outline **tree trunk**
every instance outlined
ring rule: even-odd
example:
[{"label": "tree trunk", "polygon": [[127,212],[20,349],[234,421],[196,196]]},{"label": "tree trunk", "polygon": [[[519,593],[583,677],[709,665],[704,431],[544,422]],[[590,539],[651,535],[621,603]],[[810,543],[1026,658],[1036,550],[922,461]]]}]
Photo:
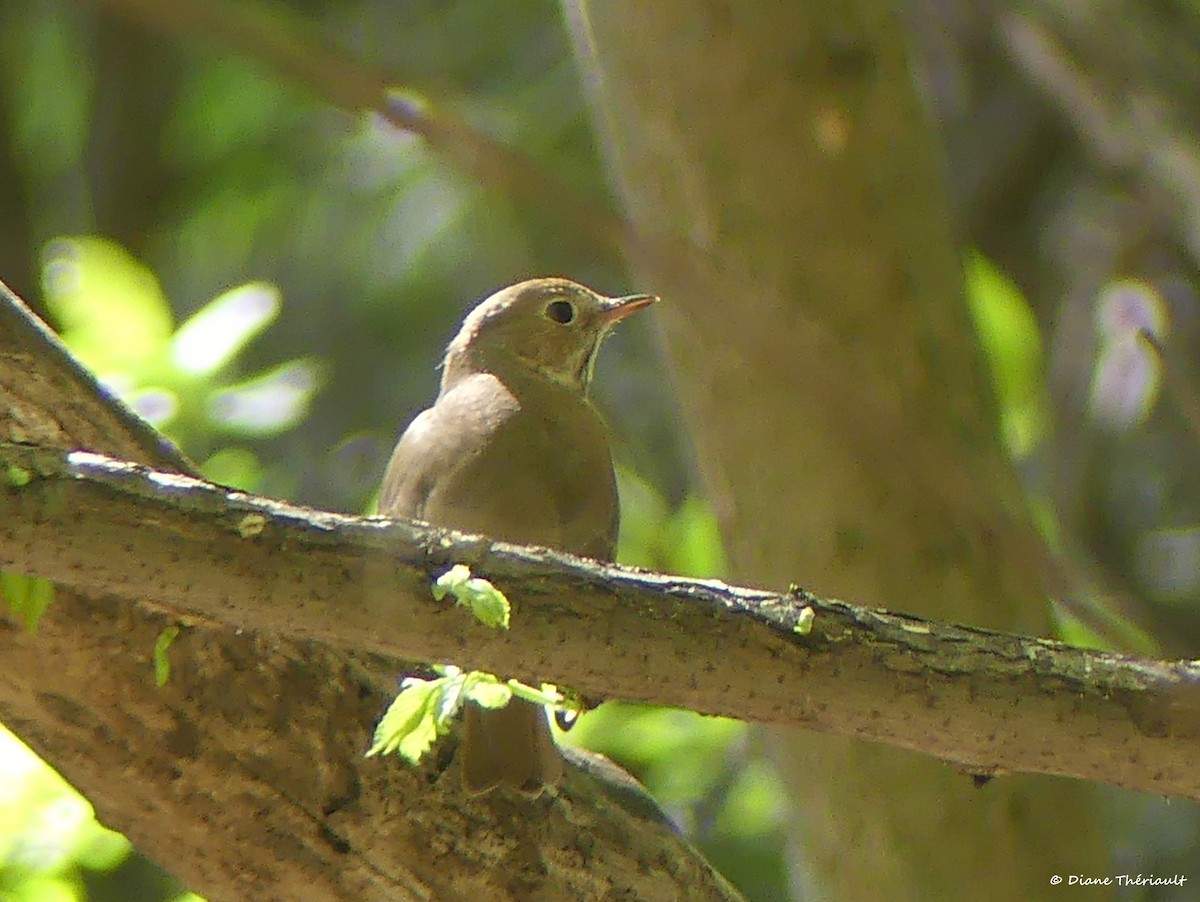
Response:
[{"label": "tree trunk", "polygon": [[[919,614],[1049,635],[1045,556],[1026,516],[1020,491],[996,438],[991,402],[963,295],[958,247],[948,213],[938,143],[914,87],[901,21],[884,0],[817,0],[802,4],[746,4],[723,0],[648,3],[567,1],[565,5],[611,169],[636,227],[658,244],[674,238],[694,250],[635,254],[644,289],[663,294],[660,318],[681,405],[689,422],[703,481],[720,517],[735,578],[776,587],[795,581],[822,593],[907,609],[922,598]],[[1103,837],[1093,825],[1092,789],[1050,779],[1006,778],[977,789],[966,775],[904,753],[829,736],[780,735],[782,771],[794,791],[797,886],[831,898],[956,898],[1048,898],[1055,872],[1104,873]]]}]

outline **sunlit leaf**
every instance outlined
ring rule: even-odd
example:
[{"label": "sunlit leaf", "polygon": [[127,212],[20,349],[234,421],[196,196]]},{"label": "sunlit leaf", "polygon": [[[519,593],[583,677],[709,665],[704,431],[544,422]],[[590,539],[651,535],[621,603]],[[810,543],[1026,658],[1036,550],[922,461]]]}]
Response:
[{"label": "sunlit leaf", "polygon": [[284,431],[294,426],[307,415],[309,403],[320,382],[320,368],[314,360],[298,359],[284,363],[262,375],[227,388],[214,395],[209,401],[209,413],[213,420],[228,429],[255,435],[269,435]]},{"label": "sunlit leaf", "polygon": [[966,269],[969,307],[988,363],[1000,408],[1002,434],[1010,453],[1018,457],[1027,455],[1044,432],[1046,415],[1043,380],[1044,362],[1041,338],[1036,319],[1026,300],[1014,283],[983,255],[976,253],[968,257]]},{"label": "sunlit leaf", "polygon": [[717,577],[729,572],[716,517],[710,506],[697,495],[689,495],[668,521],[662,538],[668,570],[681,575],[699,577]]},{"label": "sunlit leaf", "polygon": [[621,511],[621,520],[617,558],[622,564],[660,570],[659,552],[662,534],[666,527],[670,512],[666,503],[656,489],[632,470],[618,465],[617,474]]},{"label": "sunlit leaf", "polygon": [[[69,862],[107,870],[129,854],[129,844],[123,837],[97,824],[91,805],[8,730],[0,726],[0,793],[0,875],[20,870],[29,873],[32,879],[21,881],[23,891],[34,887],[40,892],[52,885],[55,874]],[[58,897],[37,895],[29,897],[38,899]],[[35,879],[42,874],[46,882]]]},{"label": "sunlit leaf", "polygon": [[457,564],[441,575],[430,589],[436,600],[442,600],[447,594],[453,595],[459,605],[466,607],[482,624],[499,629],[509,629],[511,606],[504,594],[486,579],[473,577],[468,566]]},{"label": "sunlit leaf", "polygon": [[433,680],[410,677],[404,680],[400,692],[378,724],[367,757],[396,753],[415,766],[438,739],[448,731],[463,704],[469,701],[491,708],[502,707],[511,697],[511,691],[490,674],[478,672],[464,672],[451,664],[434,668],[441,675]]},{"label": "sunlit leaf", "polygon": [[22,488],[28,485],[33,479],[33,475],[31,471],[15,464],[11,464],[4,470],[4,480],[9,487],[16,488]]},{"label": "sunlit leaf", "polygon": [[58,238],[46,247],[43,275],[46,303],[61,327],[62,338],[77,356],[103,379],[138,373],[150,367],[161,354],[172,333],[173,317],[155,276],[117,244],[95,237]]},{"label": "sunlit leaf", "polygon": [[775,768],[771,767],[767,761],[760,759],[751,762],[738,773],[735,784],[730,787],[726,795],[728,802],[719,812],[713,828],[715,833],[752,838],[759,837],[772,832],[781,826],[786,815],[788,792]]},{"label": "sunlit leaf", "polygon": [[513,694],[511,687],[502,683],[496,678],[490,674],[486,675],[489,679],[477,678],[484,675],[476,674],[476,678],[469,683],[466,699],[487,709],[496,709],[504,707],[511,701]]},{"label": "sunlit leaf", "polygon": [[238,447],[227,447],[217,451],[200,465],[201,474],[207,479],[221,485],[240,489],[244,491],[256,491],[262,480],[263,468],[257,456],[249,449]]},{"label": "sunlit leaf", "polygon": [[171,343],[171,358],[181,371],[197,376],[209,375],[226,364],[277,317],[281,304],[278,290],[270,284],[257,282],[238,287],[212,300],[181,325]]},{"label": "sunlit leaf", "polygon": [[410,676],[403,681],[400,692],[378,724],[367,757],[395,753],[416,765],[438,738],[448,732],[463,706],[468,703],[491,709],[503,708],[516,696],[536,704],[559,705],[567,704],[567,699],[552,686],[532,687],[513,680],[503,682],[493,674],[477,671],[464,671],[453,665],[440,665],[433,668],[440,676],[430,680]]},{"label": "sunlit leaf", "polygon": [[1063,642],[1080,647],[1107,650],[1116,650],[1149,658],[1158,658],[1162,656],[1161,646],[1155,639],[1130,620],[1118,614],[1118,607],[1112,599],[1093,593],[1086,597],[1076,599],[1076,603],[1084,607],[1090,623],[1101,625],[1106,632],[1114,638],[1110,641],[1077,617],[1063,604],[1055,603],[1052,608],[1057,624],[1057,635]]},{"label": "sunlit leaf", "polygon": [[596,750],[636,769],[656,798],[668,802],[697,798],[726,769],[725,758],[728,749],[745,734],[746,725],[730,719],[704,716],[687,711],[621,703],[609,703],[583,716],[564,741]]},{"label": "sunlit leaf", "polygon": [[427,680],[409,678],[376,727],[372,746],[367,753],[367,757],[395,753],[415,765],[431,747],[438,735],[437,722],[434,713],[438,702],[446,690],[446,678]]},{"label": "sunlit leaf", "polygon": [[55,591],[54,584],[47,579],[4,571],[0,571],[0,594],[12,612],[21,618],[29,632],[34,632],[39,621],[54,599]]},{"label": "sunlit leaf", "polygon": [[169,657],[169,648],[180,633],[179,627],[173,625],[161,631],[156,638],[153,651],[153,658],[155,678],[155,685],[160,688],[166,685],[170,678],[171,668]]}]

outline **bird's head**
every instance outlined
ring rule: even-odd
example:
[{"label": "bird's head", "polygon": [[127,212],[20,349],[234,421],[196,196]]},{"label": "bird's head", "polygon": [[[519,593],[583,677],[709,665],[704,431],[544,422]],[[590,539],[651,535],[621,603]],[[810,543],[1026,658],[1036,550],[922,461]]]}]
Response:
[{"label": "bird's head", "polygon": [[489,371],[502,375],[516,366],[585,394],[591,381],[595,358],[605,336],[617,322],[657,301],[657,297],[642,294],[616,298],[602,296],[582,285],[563,278],[542,278],[522,282],[498,291],[480,303],[466,318],[458,333],[447,348],[443,385],[468,372]]}]

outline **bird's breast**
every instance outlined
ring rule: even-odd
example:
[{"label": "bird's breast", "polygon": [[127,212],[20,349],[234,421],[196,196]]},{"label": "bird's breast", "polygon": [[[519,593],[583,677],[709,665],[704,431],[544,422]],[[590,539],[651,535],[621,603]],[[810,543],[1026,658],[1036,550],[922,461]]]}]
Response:
[{"label": "bird's breast", "polygon": [[587,399],[553,385],[506,391],[506,403],[492,403],[479,399],[458,405],[451,420],[434,428],[453,428],[463,437],[453,461],[433,479],[422,516],[431,522],[463,530],[481,532],[510,542],[542,545],[597,558],[611,558],[615,548],[618,502],[606,425]]}]

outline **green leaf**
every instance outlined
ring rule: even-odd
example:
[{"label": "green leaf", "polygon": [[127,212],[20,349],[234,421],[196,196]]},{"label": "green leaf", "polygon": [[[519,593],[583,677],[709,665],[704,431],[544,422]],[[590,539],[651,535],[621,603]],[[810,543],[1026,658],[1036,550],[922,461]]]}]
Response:
[{"label": "green leaf", "polygon": [[617,555],[617,559],[625,565],[657,570],[669,569],[661,554],[662,538],[671,512],[661,494],[648,482],[631,469],[618,465],[616,469],[620,501],[621,517]]},{"label": "green leaf", "polygon": [[1113,641],[1105,640],[1098,632],[1059,603],[1053,605],[1052,610],[1058,625],[1058,637],[1066,643],[1079,647],[1111,651],[1120,650],[1147,658],[1160,658],[1163,654],[1161,647],[1155,638],[1115,612],[1116,604],[1110,599],[1088,597],[1085,602],[1087,614],[1095,624],[1100,625],[1114,637]]},{"label": "green leaf", "polygon": [[471,571],[466,565],[458,564],[439,577],[431,588],[433,596],[440,601],[448,595],[453,595],[459,605],[466,607],[484,625],[500,629],[508,629],[510,625],[511,606],[504,594],[485,579],[471,576]]},{"label": "green leaf", "polygon": [[1027,456],[1043,433],[1047,418],[1043,378],[1044,363],[1040,333],[1035,315],[1017,286],[997,267],[983,255],[975,253],[968,258],[966,268],[968,301],[977,332],[988,362],[999,406],[1002,429],[1007,447],[1015,457]]},{"label": "green leaf", "polygon": [[729,569],[726,559],[715,513],[704,499],[696,495],[689,495],[670,518],[665,531],[661,539],[669,553],[670,570],[683,576],[712,577],[726,573]]},{"label": "green leaf", "polygon": [[[97,824],[92,806],[4,726],[0,724],[0,774],[5,775],[0,798],[0,874],[0,898],[8,902],[48,902],[80,899],[81,873],[110,872],[129,854],[129,841]],[[60,878],[68,883],[64,886],[54,886]]]},{"label": "green leaf", "polygon": [[719,577],[729,571],[715,515],[709,505],[700,496],[690,495],[675,510],[671,510],[659,492],[645,480],[627,468],[617,467],[617,474],[622,513],[617,559],[624,564],[697,577]]},{"label": "green leaf", "polygon": [[411,678],[406,680],[401,691],[380,720],[375,732],[372,746],[367,753],[367,757],[395,753],[400,755],[415,766],[431,747],[438,735],[437,720],[434,715],[437,703],[444,689],[445,679],[427,681]]},{"label": "green leaf", "polygon": [[201,472],[209,481],[251,492],[256,491],[261,484],[264,473],[263,467],[254,452],[244,447],[231,446],[219,449],[200,465]]},{"label": "green leaf", "polygon": [[102,378],[117,383],[139,383],[165,350],[173,328],[173,316],[155,275],[114,242],[90,237],[58,238],[47,246],[43,273],[47,305],[59,322],[63,340],[77,356]]},{"label": "green leaf", "polygon": [[208,416],[221,427],[249,435],[264,436],[274,435],[292,428],[306,416],[311,398],[321,385],[322,369],[316,360],[294,358],[252,378],[222,389],[208,399]]},{"label": "green leaf", "polygon": [[278,315],[281,305],[279,290],[269,283],[253,282],[230,290],[209,302],[181,325],[171,341],[171,359],[180,370],[195,376],[209,376],[226,365],[257,335],[267,328]]},{"label": "green leaf", "polygon": [[155,685],[160,688],[166,685],[170,677],[171,668],[168,653],[170,646],[178,636],[180,631],[178,626],[171,626],[160,632],[155,641],[153,656],[155,679]]},{"label": "green leaf", "polygon": [[468,700],[486,709],[497,709],[505,707],[512,699],[514,694],[510,686],[502,683],[497,678],[490,674],[483,674],[479,672],[472,672],[472,676],[477,678],[471,681],[465,694]]},{"label": "green leaf", "polygon": [[54,600],[54,584],[48,580],[9,572],[0,572],[0,593],[4,598],[12,612],[23,619],[27,630],[31,633],[35,632],[37,624],[46,610]]},{"label": "green leaf", "polygon": [[724,718],[703,716],[688,711],[617,702],[610,702],[590,712],[566,735],[565,742],[601,752],[633,771],[654,793],[655,797],[668,804],[695,798],[710,791],[726,771],[730,761],[747,753],[730,753],[734,742],[742,741],[748,732],[745,724]]},{"label": "green leaf", "polygon": [[535,703],[560,707],[572,704],[551,685],[544,685],[539,689],[511,680],[503,682],[493,674],[476,671],[464,672],[451,664],[434,667],[439,676],[432,680],[410,677],[404,680],[400,692],[378,724],[367,757],[396,753],[415,766],[439,738],[448,732],[463,706],[468,702],[489,709],[503,708],[516,696]]},{"label": "green leaf", "polygon": [[[396,753],[415,766],[440,736],[448,732],[463,703],[479,692],[481,698],[494,702],[495,695],[480,687],[499,683],[493,675],[477,672],[465,673],[453,665],[445,665],[434,668],[441,676],[432,680],[410,677],[404,680],[400,692],[378,724],[367,757]],[[503,706],[489,703],[488,707]]]},{"label": "green leaf", "polygon": [[797,621],[792,629],[794,634],[801,635],[807,635],[811,633],[812,628],[815,618],[815,611],[810,607],[806,607],[801,610]]}]

